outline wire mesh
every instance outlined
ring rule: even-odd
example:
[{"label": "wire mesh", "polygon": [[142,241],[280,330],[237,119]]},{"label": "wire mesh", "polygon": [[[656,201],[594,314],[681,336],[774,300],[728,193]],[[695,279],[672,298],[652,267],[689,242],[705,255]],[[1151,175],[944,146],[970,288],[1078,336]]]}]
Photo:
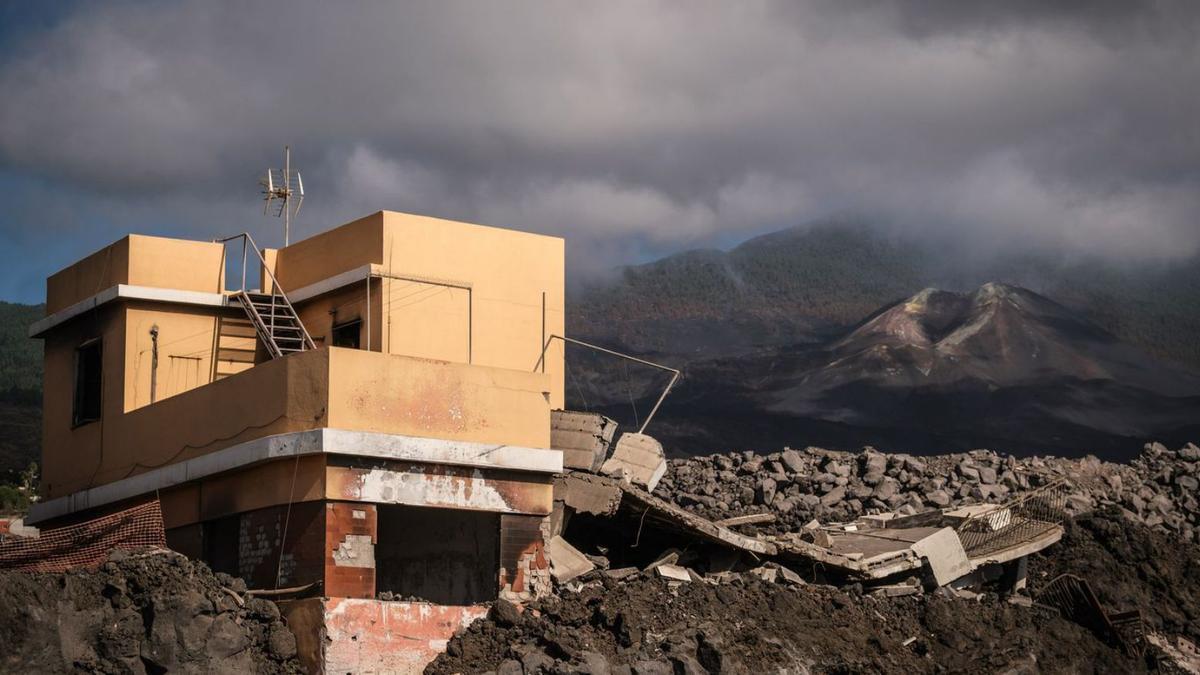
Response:
[{"label": "wire mesh", "polygon": [[110,551],[115,548],[132,549],[148,547],[166,548],[164,525],[159,501],[155,499],[117,512],[75,524],[42,530],[38,538],[0,542],[0,569],[35,572],[62,572],[75,567],[96,568],[106,560]]},{"label": "wire mesh", "polygon": [[993,509],[975,514],[960,523],[956,529],[965,551],[969,557],[979,557],[1005,550],[1012,547],[1035,540],[1061,525],[1066,516],[1065,509],[1069,486],[1065,481],[1056,481],[1031,492],[1020,495]]}]

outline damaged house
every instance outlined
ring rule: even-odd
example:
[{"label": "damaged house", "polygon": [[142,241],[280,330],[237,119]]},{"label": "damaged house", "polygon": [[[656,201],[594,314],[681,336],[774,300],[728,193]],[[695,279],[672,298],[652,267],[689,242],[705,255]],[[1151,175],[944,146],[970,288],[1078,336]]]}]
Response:
[{"label": "damaged house", "polygon": [[[1022,588],[1027,557],[1060,539],[1065,490],[1056,484],[1002,503],[915,513],[873,514],[849,523],[811,523],[800,532],[765,534],[754,528],[774,517],[764,512],[711,521],[653,494],[667,467],[662,446],[644,430],[679,376],[679,371],[564,337],[564,241],[558,238],[391,212],[380,212],[280,249],[259,249],[248,234],[207,242],[131,235],[55,274],[47,280],[47,316],[30,329],[45,344],[43,495],[25,522],[49,532],[38,554],[85,558],[87,545],[102,551],[108,526],[155,531],[168,547],[246,581],[252,593],[277,599],[311,672],[418,672],[444,649],[448,639],[501,599],[519,603],[590,578],[653,573],[673,583],[721,582],[722,575],[747,571],[781,583],[859,583],[870,593],[901,595],[937,588],[966,593],[987,583]],[[564,410],[565,346],[569,342],[670,372],[672,378],[639,428],[620,433],[613,421],[599,414]],[[87,527],[87,543],[61,535],[73,527]]]},{"label": "damaged house", "polygon": [[30,332],[45,343],[43,499],[27,522],[47,529],[87,521],[157,499],[168,546],[246,581],[251,589],[292,589],[297,599],[281,603],[309,668],[328,672],[405,671],[421,668],[457,629],[479,617],[496,598],[526,599],[551,583],[540,525],[552,509],[553,477],[562,470],[562,453],[551,449],[551,411],[563,407],[563,345],[547,343],[547,336],[564,332],[564,241],[559,238],[398,213],[382,211],[280,249],[259,249],[247,234],[214,243],[131,235],[54,274],[47,282],[46,316]]}]

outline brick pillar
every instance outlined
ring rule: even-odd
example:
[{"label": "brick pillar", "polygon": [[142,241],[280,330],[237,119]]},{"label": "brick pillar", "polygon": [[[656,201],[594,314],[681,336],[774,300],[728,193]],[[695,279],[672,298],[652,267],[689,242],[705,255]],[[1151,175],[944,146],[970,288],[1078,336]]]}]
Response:
[{"label": "brick pillar", "polygon": [[324,595],[331,597],[374,599],[375,595],[375,561],[374,548],[378,541],[377,532],[377,510],[374,504],[350,502],[325,502],[325,554]]},{"label": "brick pillar", "polygon": [[542,526],[543,517],[511,514],[501,514],[500,519],[500,560],[499,573],[500,597],[516,602],[525,601],[544,595],[550,590],[549,564],[545,553]]}]

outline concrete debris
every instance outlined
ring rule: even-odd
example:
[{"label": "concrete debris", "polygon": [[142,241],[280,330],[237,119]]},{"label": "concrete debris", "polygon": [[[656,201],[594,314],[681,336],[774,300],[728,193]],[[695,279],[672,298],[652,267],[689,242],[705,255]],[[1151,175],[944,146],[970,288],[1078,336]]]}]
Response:
[{"label": "concrete debris", "polygon": [[621,580],[639,574],[640,570],[636,567],[624,567],[622,568],[609,569],[604,572],[605,576],[615,580]]},{"label": "concrete debris", "polygon": [[912,544],[911,549],[925,561],[939,586],[948,584],[972,571],[972,567],[959,537],[952,528],[945,527]]},{"label": "concrete debris", "polygon": [[766,566],[764,565],[751,570],[749,573],[769,583],[775,583],[778,576],[778,568],[773,566]]},{"label": "concrete debris", "polygon": [[715,524],[726,527],[734,527],[742,525],[749,525],[770,523],[776,521],[776,515],[771,513],[760,513],[756,514],[751,514],[718,520]]},{"label": "concrete debris", "polygon": [[603,463],[600,472],[605,475],[615,477],[653,492],[668,467],[661,444],[649,435],[634,433],[626,433],[619,438],[611,457]]},{"label": "concrete debris", "polygon": [[558,583],[566,583],[595,569],[595,565],[582,553],[560,536],[554,536],[547,542],[546,548],[550,561],[551,576]]},{"label": "concrete debris", "polygon": [[551,447],[563,451],[563,464],[565,468],[595,472],[599,471],[609,452],[618,424],[611,419],[597,413],[560,410],[556,410],[551,412]]},{"label": "concrete debris", "polygon": [[922,594],[923,590],[919,580],[915,577],[910,577],[903,582],[894,584],[888,584],[872,587],[869,591],[871,595],[879,597],[899,597]]},{"label": "concrete debris", "polygon": [[680,550],[672,548],[666,551],[647,566],[644,571],[652,571],[658,567],[664,565],[670,565],[679,561],[680,555]]},{"label": "concrete debris", "polygon": [[[1195,643],[1181,636],[1168,636],[1157,633],[1149,633],[1146,637],[1147,644],[1158,651],[1160,663],[1168,663],[1176,668],[1179,672],[1194,675],[1200,675],[1200,651]],[[1164,667],[1164,671],[1168,672]]]},{"label": "concrete debris", "polygon": [[686,568],[672,564],[663,563],[653,568],[659,576],[670,580],[688,582],[692,580],[692,576]]},{"label": "concrete debris", "polygon": [[638,487],[613,478],[580,472],[570,472],[556,478],[554,485],[554,498],[580,513],[598,516],[622,515],[637,523],[638,528],[653,527],[694,539],[759,555],[776,553],[774,547],[760,538],[745,536],[661,499]]},{"label": "concrete debris", "polygon": [[655,493],[688,510],[716,521],[762,511],[776,514],[776,521],[759,525],[762,530],[778,534],[797,531],[814,517],[825,522],[849,522],[866,515],[891,512],[912,513],[1006,500],[1061,479],[1069,479],[1073,490],[1065,505],[1070,516],[1115,506],[1128,521],[1172,533],[1185,542],[1200,541],[1200,448],[1190,443],[1174,450],[1159,443],[1147,443],[1140,456],[1128,463],[1103,462],[1095,458],[1016,457],[983,450],[917,458],[903,454],[883,454],[869,447],[858,453],[811,447],[766,454],[736,452],[671,460]]}]

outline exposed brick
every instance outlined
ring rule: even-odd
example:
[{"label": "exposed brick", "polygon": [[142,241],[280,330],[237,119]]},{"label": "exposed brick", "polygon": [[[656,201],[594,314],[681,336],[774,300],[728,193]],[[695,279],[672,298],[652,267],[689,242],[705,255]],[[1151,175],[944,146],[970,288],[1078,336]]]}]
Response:
[{"label": "exposed brick", "polygon": [[[377,511],[375,505],[352,502],[325,502],[324,565],[325,595],[352,598],[373,598],[375,594],[375,571],[373,567],[361,567],[339,564],[337,552],[346,542],[348,536],[369,537],[371,545],[378,544],[377,521]],[[354,545],[363,546],[363,541],[357,541]]]}]

